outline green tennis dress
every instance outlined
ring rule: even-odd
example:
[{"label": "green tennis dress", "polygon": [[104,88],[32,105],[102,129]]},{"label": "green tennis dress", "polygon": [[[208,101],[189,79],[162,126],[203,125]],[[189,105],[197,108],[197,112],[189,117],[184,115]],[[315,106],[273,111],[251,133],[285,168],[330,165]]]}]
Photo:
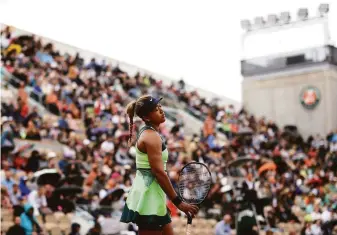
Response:
[{"label": "green tennis dress", "polygon": [[[148,159],[148,155],[142,152],[138,149],[136,143],[136,168],[137,166],[136,176],[133,182],[126,201],[120,221],[127,223],[131,222],[140,225],[157,225],[162,226],[171,222],[171,218],[168,210],[166,206],[166,195],[152,173]],[[166,165],[168,158],[168,151],[163,140],[162,142],[162,157],[165,171],[166,169]],[[144,126],[139,132],[137,139],[137,141],[143,131],[150,129],[156,131],[155,129],[149,126]]]}]

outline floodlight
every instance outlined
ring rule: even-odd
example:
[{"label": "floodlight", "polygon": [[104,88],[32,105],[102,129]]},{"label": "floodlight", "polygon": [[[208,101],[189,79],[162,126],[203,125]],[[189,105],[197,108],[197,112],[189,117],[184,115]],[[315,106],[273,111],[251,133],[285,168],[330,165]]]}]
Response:
[{"label": "floodlight", "polygon": [[285,24],[289,23],[291,19],[290,14],[289,12],[281,12],[280,17],[280,21]]},{"label": "floodlight", "polygon": [[255,27],[260,28],[264,26],[265,22],[263,18],[264,17],[255,17],[254,22]]},{"label": "floodlight", "polygon": [[329,4],[320,4],[319,8],[319,12],[320,16],[322,16],[326,15],[329,11]]},{"label": "floodlight", "polygon": [[272,14],[273,15],[268,15],[267,20],[268,25],[275,25],[278,21],[278,19],[276,15]]},{"label": "floodlight", "polygon": [[306,20],[308,17],[308,9],[306,8],[300,8],[298,11],[298,15],[297,13],[298,19],[302,20]]},{"label": "floodlight", "polygon": [[241,27],[244,31],[245,30],[249,31],[251,28],[251,24],[249,20],[241,20]]}]

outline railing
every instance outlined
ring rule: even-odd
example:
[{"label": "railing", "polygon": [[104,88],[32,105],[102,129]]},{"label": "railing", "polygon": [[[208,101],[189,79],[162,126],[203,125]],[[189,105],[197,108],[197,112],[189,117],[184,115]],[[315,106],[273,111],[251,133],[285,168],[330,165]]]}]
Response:
[{"label": "railing", "polygon": [[326,46],[320,47],[307,49],[299,51],[292,52],[285,55],[279,55],[263,57],[250,59],[241,61],[241,74],[244,76],[250,76],[263,74],[280,71],[291,68],[298,68],[316,64],[327,63],[337,65],[337,49],[332,46]]}]

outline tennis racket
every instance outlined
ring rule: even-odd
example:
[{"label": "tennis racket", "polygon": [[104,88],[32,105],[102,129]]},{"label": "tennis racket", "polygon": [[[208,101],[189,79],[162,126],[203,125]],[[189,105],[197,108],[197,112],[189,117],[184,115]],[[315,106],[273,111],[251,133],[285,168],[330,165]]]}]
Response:
[{"label": "tennis racket", "polygon": [[[199,205],[204,201],[207,196],[209,192],[212,180],[211,179],[211,174],[208,168],[205,164],[196,162],[191,162],[184,166],[180,172],[178,182],[178,189],[180,198],[185,202],[190,204]],[[192,217],[188,216],[187,224],[186,235],[191,235]]]}]

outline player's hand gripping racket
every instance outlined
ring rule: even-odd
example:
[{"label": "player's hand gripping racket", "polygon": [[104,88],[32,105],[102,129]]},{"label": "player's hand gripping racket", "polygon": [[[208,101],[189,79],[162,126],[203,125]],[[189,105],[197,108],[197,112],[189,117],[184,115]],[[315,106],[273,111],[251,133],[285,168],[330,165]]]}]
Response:
[{"label": "player's hand gripping racket", "polygon": [[[204,201],[207,196],[210,189],[211,183],[211,174],[207,166],[204,164],[196,162],[191,162],[184,166],[180,172],[178,181],[178,185],[179,195],[182,200],[187,203],[195,205],[200,205]],[[191,231],[192,217],[188,216],[186,235],[190,235]]]}]

